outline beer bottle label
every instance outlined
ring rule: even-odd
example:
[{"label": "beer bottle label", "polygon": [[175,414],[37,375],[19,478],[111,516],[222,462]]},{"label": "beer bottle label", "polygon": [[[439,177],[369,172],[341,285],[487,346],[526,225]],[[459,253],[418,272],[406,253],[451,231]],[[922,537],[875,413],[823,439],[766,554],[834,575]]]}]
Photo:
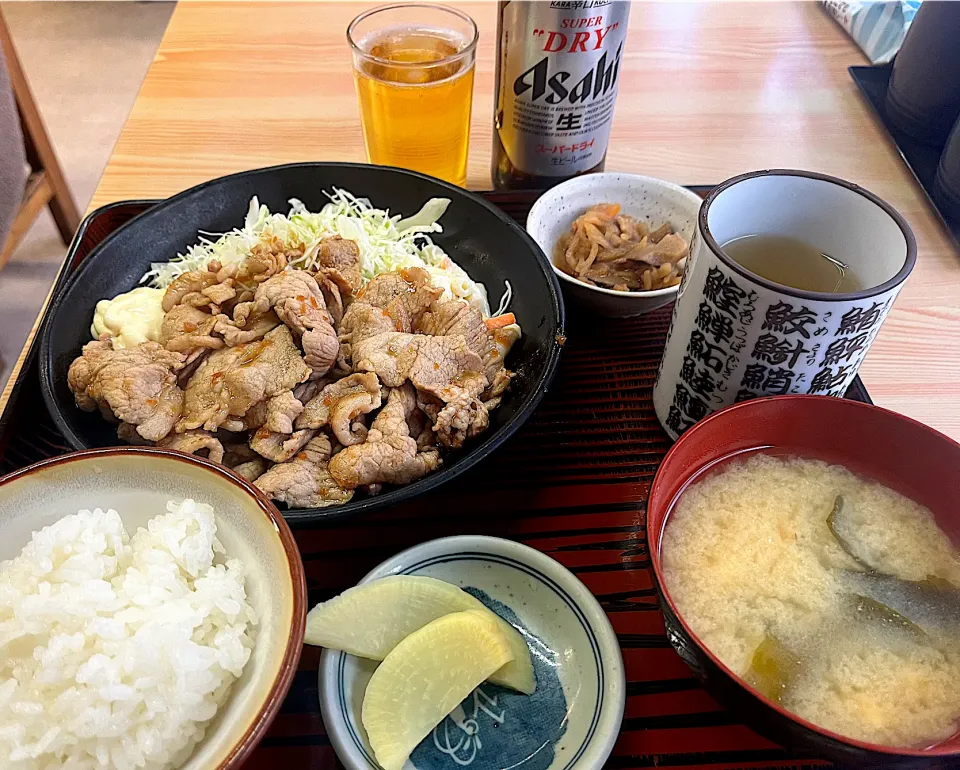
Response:
[{"label": "beer bottle label", "polygon": [[570,176],[598,166],[607,150],[625,41],[630,3],[617,0],[545,0],[541,2],[521,2],[514,0],[504,5],[500,30],[496,116],[496,130],[514,168],[534,176]]}]

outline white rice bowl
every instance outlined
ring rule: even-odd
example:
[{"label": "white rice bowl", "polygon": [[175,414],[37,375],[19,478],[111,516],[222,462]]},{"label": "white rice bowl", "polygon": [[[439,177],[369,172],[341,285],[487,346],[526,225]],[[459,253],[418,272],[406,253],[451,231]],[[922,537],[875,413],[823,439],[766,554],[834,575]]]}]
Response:
[{"label": "white rice bowl", "polygon": [[0,767],[21,770],[108,768],[175,768],[186,761],[251,656],[258,619],[246,596],[243,563],[227,557],[217,537],[213,507],[188,500],[167,503],[168,513],[154,517],[130,537],[115,510],[80,510],[37,532],[19,556],[0,566]]}]

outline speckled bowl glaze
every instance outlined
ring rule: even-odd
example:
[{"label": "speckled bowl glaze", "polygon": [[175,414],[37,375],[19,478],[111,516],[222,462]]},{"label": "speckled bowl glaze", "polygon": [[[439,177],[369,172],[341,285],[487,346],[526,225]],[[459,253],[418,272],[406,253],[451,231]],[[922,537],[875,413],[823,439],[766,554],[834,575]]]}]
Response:
[{"label": "speckled bowl glaze", "polygon": [[[458,536],[426,542],[390,558],[364,577],[363,584],[391,575],[432,576],[466,589],[522,632],[528,641],[537,679],[537,691],[529,697],[488,683],[481,685],[417,747],[404,770],[442,770],[464,766],[476,770],[502,770],[519,767],[529,770],[598,770],[603,767],[616,741],[625,705],[625,675],[619,644],[608,618],[588,589],[569,571],[547,555],[516,542],[485,536]],[[323,650],[319,673],[320,705],[327,734],[343,765],[350,770],[378,770],[360,719],[364,691],[377,663],[337,651]]]},{"label": "speckled bowl glaze", "polygon": [[836,767],[893,768],[900,770],[956,770],[960,765],[960,731],[940,743],[921,748],[883,746],[843,736],[799,717],[746,683],[705,645],[672,598],[662,556],[663,535],[681,492],[704,472],[735,457],[766,450],[843,465],[856,474],[878,482],[929,508],[955,547],[960,541],[960,518],[956,504],[956,491],[960,486],[960,444],[929,427],[903,416],[870,404],[826,396],[790,395],[753,399],[722,409],[697,423],[682,435],[662,460],[652,485],[645,513],[648,551],[664,615],[668,640],[706,688],[738,718],[774,742],[837,763]]},{"label": "speckled bowl glaze", "polygon": [[[592,206],[601,203],[619,203],[623,213],[646,221],[653,229],[668,221],[690,244],[695,234],[697,217],[702,201],[698,195],[679,185],[651,177],[619,173],[599,173],[576,177],[545,192],[535,203],[528,214],[526,230],[553,262],[553,250],[558,239],[570,229],[574,220]],[[564,296],[574,305],[607,317],[630,317],[650,312],[676,299],[679,287],[628,293],[592,286],[569,275],[554,265],[554,271],[560,279]]]},{"label": "speckled bowl glaze", "polygon": [[214,506],[218,537],[229,555],[244,562],[247,597],[259,618],[255,646],[240,678],[233,684],[230,693],[181,770],[234,770],[242,765],[273,720],[293,680],[301,652],[305,625],[306,587],[302,561],[290,529],[274,505],[254,486],[217,463],[174,451],[155,448],[125,447],[85,451],[56,457],[28,467],[0,479],[0,559],[13,559],[30,540],[32,533],[82,509],[115,509],[131,535],[152,517],[164,513],[167,500],[190,498]]}]

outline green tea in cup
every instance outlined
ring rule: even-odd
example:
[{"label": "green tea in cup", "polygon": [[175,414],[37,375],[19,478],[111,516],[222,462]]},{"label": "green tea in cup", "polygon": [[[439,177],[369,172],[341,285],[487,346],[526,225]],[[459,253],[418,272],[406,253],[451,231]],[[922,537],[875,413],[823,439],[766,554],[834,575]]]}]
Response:
[{"label": "green tea in cup", "polygon": [[763,233],[739,236],[720,246],[729,258],[756,275],[783,286],[808,291],[824,293],[846,293],[858,291],[865,288],[853,269],[838,258],[824,253],[803,241],[790,236]]},{"label": "green tea in cup", "polygon": [[667,434],[674,439],[699,420],[727,405],[757,397],[796,394],[841,397],[847,390],[916,260],[916,242],[905,220],[890,205],[858,185],[814,172],[780,169],[748,173],[722,183],[707,196],[700,210],[690,256],[673,313],[653,396],[656,414]]}]

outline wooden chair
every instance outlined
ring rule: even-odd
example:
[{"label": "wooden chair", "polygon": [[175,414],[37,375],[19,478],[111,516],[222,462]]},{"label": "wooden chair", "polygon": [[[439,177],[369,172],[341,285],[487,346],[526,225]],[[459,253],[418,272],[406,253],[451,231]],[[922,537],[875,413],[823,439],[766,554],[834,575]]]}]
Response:
[{"label": "wooden chair", "polygon": [[0,42],[6,62],[21,122],[26,155],[30,170],[22,203],[0,252],[0,270],[6,265],[15,249],[44,206],[48,205],[64,244],[68,245],[79,224],[79,214],[20,64],[5,22],[0,13]]}]

